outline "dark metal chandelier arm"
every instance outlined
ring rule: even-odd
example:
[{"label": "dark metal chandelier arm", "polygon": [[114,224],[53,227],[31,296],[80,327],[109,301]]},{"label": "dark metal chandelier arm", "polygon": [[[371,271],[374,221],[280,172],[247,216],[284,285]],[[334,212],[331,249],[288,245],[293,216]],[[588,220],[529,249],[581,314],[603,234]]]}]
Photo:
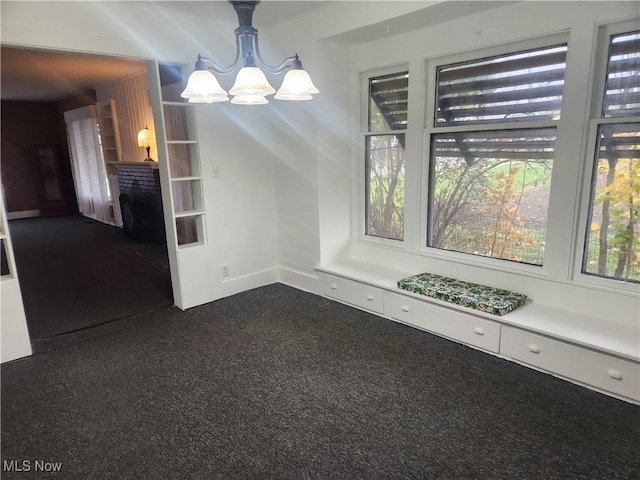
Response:
[{"label": "dark metal chandelier arm", "polygon": [[257,64],[269,73],[274,74],[279,74],[287,69],[292,67],[297,60],[299,62],[297,54],[286,58],[283,61],[280,65],[273,67],[266,64],[262,58],[259,48],[258,38],[256,33],[254,44],[255,50],[255,59]]},{"label": "dark metal chandelier arm", "polygon": [[216,64],[213,60],[207,57],[201,56],[199,53],[197,59],[195,66],[196,70],[201,69],[208,69],[212,70],[221,75],[228,75],[233,73],[237,68],[240,62],[240,41],[239,36],[236,35],[236,55],[234,60],[232,64],[228,66],[220,66]]}]

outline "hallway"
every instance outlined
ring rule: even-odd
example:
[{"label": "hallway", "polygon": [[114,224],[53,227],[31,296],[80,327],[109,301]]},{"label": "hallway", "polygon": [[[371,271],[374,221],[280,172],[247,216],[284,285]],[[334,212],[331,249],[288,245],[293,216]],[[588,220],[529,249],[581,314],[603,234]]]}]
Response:
[{"label": "hallway", "polygon": [[136,243],[124,236],[122,229],[101,223],[82,216],[45,217],[11,220],[9,225],[29,330],[32,343],[37,341],[88,328],[173,304],[173,299],[166,250],[162,245]]}]

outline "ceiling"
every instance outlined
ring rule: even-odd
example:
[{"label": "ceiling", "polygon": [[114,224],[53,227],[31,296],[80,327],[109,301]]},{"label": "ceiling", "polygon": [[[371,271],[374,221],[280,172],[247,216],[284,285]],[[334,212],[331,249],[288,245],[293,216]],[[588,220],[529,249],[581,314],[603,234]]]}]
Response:
[{"label": "ceiling", "polygon": [[[142,72],[146,69],[146,63],[140,60],[44,50],[34,50],[0,45],[0,100],[40,101],[57,101],[87,90]],[[513,1],[499,0],[498,1],[464,2],[440,1],[428,8],[384,22],[341,34],[331,39],[348,45],[378,38],[381,31],[399,33],[446,21],[506,4]],[[254,20],[255,25],[268,26],[288,18],[304,14],[315,8],[336,2],[311,0],[305,1],[263,0],[255,9]],[[190,13],[199,17],[224,18],[235,22],[236,14],[226,1],[194,1],[164,0],[155,2],[156,6],[172,14],[171,10]]]},{"label": "ceiling", "polygon": [[[112,82],[139,73],[146,69],[146,63],[142,61],[122,58],[10,47],[3,44],[0,48],[0,99],[5,100],[36,101],[57,101],[98,86]],[[287,1],[263,0],[256,10],[254,18],[256,24],[269,25],[286,18],[301,14],[328,2],[316,1]],[[194,14],[203,14],[202,9],[206,7],[208,15],[228,16],[233,20],[236,14],[227,2],[218,1],[210,2],[167,1],[160,4],[166,9],[193,10]]]},{"label": "ceiling", "polygon": [[5,100],[38,101],[57,101],[83,91],[142,72],[147,68],[145,62],[117,58],[17,48],[2,46],[0,50],[0,99]]}]

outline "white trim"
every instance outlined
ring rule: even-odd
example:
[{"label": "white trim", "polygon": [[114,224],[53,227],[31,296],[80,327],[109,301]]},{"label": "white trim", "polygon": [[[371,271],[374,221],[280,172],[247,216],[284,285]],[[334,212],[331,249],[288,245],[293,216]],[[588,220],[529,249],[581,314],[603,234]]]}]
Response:
[{"label": "white trim", "polygon": [[6,215],[7,220],[12,220],[17,219],[37,217],[41,215],[40,209],[36,210],[29,210],[9,212]]},{"label": "white trim", "polygon": [[236,277],[230,278],[221,282],[219,290],[220,294],[218,298],[222,298],[234,295],[246,291],[279,282],[279,271],[278,267],[271,268]]},{"label": "white trim", "polygon": [[319,294],[318,276],[282,266],[278,268],[278,282],[300,290],[316,294]]}]

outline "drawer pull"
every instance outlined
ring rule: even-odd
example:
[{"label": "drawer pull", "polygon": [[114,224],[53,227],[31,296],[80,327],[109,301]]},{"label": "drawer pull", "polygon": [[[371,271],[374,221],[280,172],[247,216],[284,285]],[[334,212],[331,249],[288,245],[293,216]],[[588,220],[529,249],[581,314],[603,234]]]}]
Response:
[{"label": "drawer pull", "polygon": [[474,333],[478,335],[482,336],[486,333],[485,332],[481,327],[475,327],[474,329]]},{"label": "drawer pull", "polygon": [[366,298],[367,298],[368,301],[373,301],[375,297],[374,296],[373,294],[368,294]]},{"label": "drawer pull", "polygon": [[410,308],[406,305],[402,305],[401,308],[402,311],[405,312],[409,312]]},{"label": "drawer pull", "polygon": [[529,351],[536,354],[540,353],[540,349],[537,345],[533,344],[529,344],[528,347]]},{"label": "drawer pull", "polygon": [[617,370],[613,369],[609,369],[608,371],[607,369],[607,375],[612,378],[616,380],[622,380],[623,378],[623,376],[621,372]]},{"label": "drawer pull", "polygon": [[330,286],[330,288],[334,290],[337,289],[337,285],[335,283],[331,283]]}]

